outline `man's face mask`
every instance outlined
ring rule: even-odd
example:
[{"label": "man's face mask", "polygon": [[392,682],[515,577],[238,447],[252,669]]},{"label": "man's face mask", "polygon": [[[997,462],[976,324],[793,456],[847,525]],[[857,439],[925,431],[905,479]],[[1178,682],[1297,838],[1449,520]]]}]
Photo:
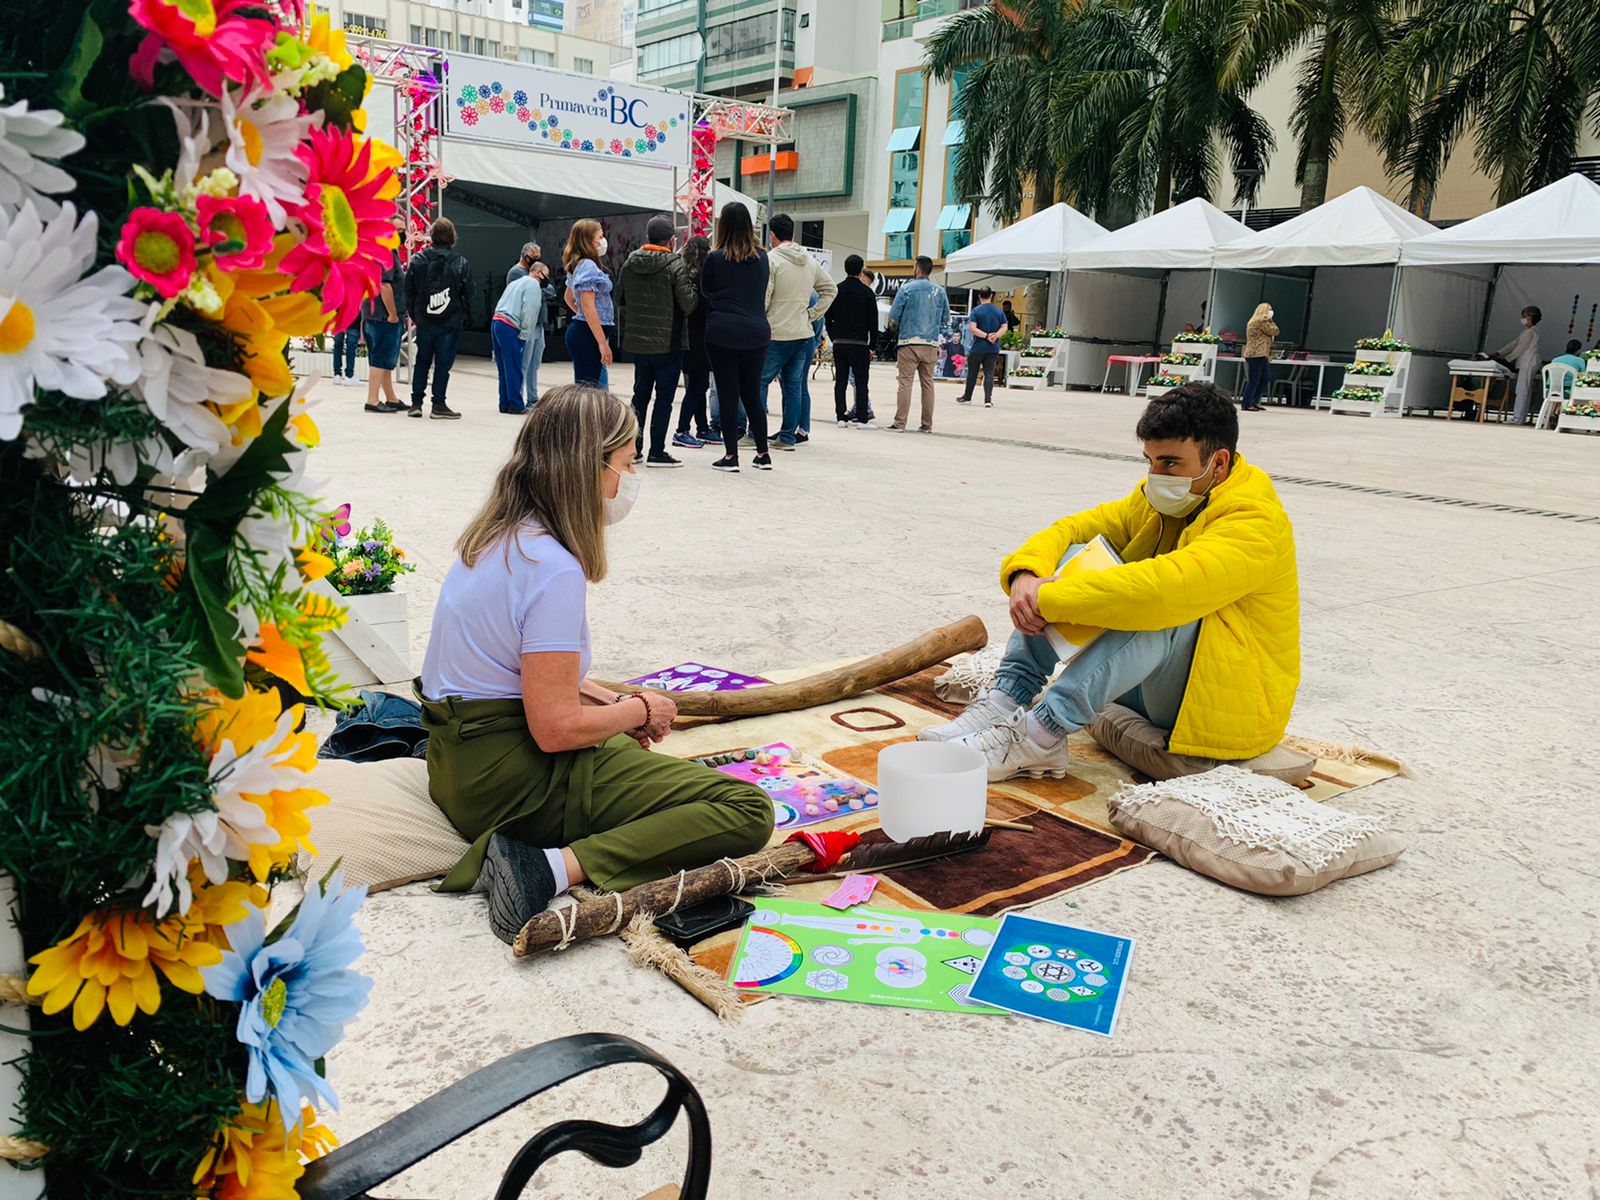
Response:
[{"label": "man's face mask", "polygon": [[[1194,511],[1204,500],[1212,485],[1217,465],[1215,454],[1209,466],[1199,477],[1150,473],[1145,484],[1145,495],[1152,508],[1164,516],[1183,517]],[[1206,483],[1198,492],[1193,487],[1201,479]]]}]

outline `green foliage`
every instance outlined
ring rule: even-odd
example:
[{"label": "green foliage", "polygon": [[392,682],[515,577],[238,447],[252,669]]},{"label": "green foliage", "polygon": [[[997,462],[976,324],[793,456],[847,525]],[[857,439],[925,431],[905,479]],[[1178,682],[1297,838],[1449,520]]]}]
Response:
[{"label": "green foliage", "polygon": [[1203,330],[1195,330],[1181,331],[1175,334],[1172,339],[1174,344],[1207,344],[1214,345],[1219,343],[1219,337],[1213,333],[1207,328]]},{"label": "green foliage", "polygon": [[1163,355],[1160,361],[1163,365],[1186,366],[1197,366],[1202,362],[1201,355],[1176,352]]},{"label": "green foliage", "polygon": [[330,550],[336,567],[329,578],[340,593],[347,596],[391,592],[399,575],[413,571],[415,566],[406,560],[404,550],[394,545],[392,530],[380,518],[369,528],[362,528],[351,538],[341,539]]},{"label": "green foliage", "polygon": [[1358,400],[1377,403],[1382,400],[1384,393],[1383,389],[1359,386],[1346,386],[1336,389],[1332,394],[1334,398]]},{"label": "green foliage", "polygon": [[1395,368],[1390,364],[1367,361],[1360,361],[1350,364],[1346,371],[1346,375],[1385,376],[1391,376],[1395,374]]},{"label": "green foliage", "polygon": [[1412,348],[1409,344],[1395,337],[1392,330],[1385,330],[1381,336],[1358,339],[1354,346],[1358,350],[1374,351],[1378,350],[1394,352],[1409,352]]}]

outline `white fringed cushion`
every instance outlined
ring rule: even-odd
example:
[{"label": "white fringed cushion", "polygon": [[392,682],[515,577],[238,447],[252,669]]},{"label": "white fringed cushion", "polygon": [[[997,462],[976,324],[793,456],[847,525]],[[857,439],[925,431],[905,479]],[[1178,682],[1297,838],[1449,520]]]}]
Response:
[{"label": "white fringed cushion", "polygon": [[1404,851],[1404,842],[1370,817],[1354,815],[1309,799],[1287,783],[1224,765],[1203,774],[1142,785],[1125,785],[1107,804],[1115,830],[1197,872],[1248,892],[1278,896],[1306,894],[1334,881],[1378,869],[1395,861]]},{"label": "white fringed cushion", "polygon": [[364,885],[373,892],[444,875],[467,850],[468,844],[430,798],[426,762],[410,758],[363,764],[340,760],[319,760],[310,785],[328,794],[329,803],[307,810],[317,855],[300,854],[300,864],[317,875],[339,860],[347,883]]}]

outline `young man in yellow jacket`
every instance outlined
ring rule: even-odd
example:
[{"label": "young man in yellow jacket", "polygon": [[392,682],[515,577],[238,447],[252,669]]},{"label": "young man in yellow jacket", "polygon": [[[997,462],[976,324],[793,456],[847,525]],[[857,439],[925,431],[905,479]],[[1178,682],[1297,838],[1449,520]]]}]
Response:
[{"label": "young man in yellow jacket", "polygon": [[[1238,420],[1231,398],[1211,383],[1191,382],[1152,400],[1136,425],[1150,474],[1129,496],[1062,519],[1036,535],[1003,561],[1000,572],[1015,627],[994,687],[951,723],[921,732],[922,740],[959,741],[985,753],[992,782],[1019,776],[1061,778],[1068,769],[1067,734],[1090,724],[1111,701],[1133,708],[1169,733],[1173,753],[1225,760],[1249,759],[1278,745],[1286,728],[1300,675],[1298,583],[1292,527],[1268,476],[1237,454]],[[1056,579],[1059,564],[1101,534],[1123,559],[1123,566]],[[1068,660],[1058,679],[1046,686],[1060,659],[1043,633],[1049,621],[1104,629]]]}]

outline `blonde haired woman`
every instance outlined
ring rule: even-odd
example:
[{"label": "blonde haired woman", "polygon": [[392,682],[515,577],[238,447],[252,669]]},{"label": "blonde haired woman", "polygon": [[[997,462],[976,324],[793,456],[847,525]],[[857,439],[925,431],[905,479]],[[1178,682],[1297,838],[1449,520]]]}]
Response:
[{"label": "blonde haired woman", "polygon": [[611,339],[614,335],[615,318],[611,279],[601,264],[607,245],[600,223],[592,219],[580,219],[573,224],[562,254],[562,266],[568,277],[566,299],[575,316],[566,329],[565,340],[572,359],[575,383],[604,386],[605,370],[613,360]]},{"label": "blonde haired woman", "polygon": [[669,732],[677,707],[664,695],[622,697],[585,679],[591,661],[586,589],[607,572],[606,527],[628,514],[640,484],[632,464],[637,426],[632,406],[597,388],[572,385],[552,389],[529,414],[485,504],[457,540],[458,556],[443,582],[418,691],[430,737],[427,760],[433,801],[473,845],[440,886],[443,891],[487,891],[491,928],[505,942],[564,889],[585,879],[612,891],[762,847],[773,829],[773,805],[763,790],[695,764],[648,752]]},{"label": "blonde haired woman", "polygon": [[1247,324],[1247,338],[1243,355],[1247,377],[1241,400],[1242,411],[1253,412],[1262,411],[1260,401],[1265,388],[1274,342],[1279,333],[1279,326],[1273,321],[1274,311],[1269,303],[1260,303]]}]

